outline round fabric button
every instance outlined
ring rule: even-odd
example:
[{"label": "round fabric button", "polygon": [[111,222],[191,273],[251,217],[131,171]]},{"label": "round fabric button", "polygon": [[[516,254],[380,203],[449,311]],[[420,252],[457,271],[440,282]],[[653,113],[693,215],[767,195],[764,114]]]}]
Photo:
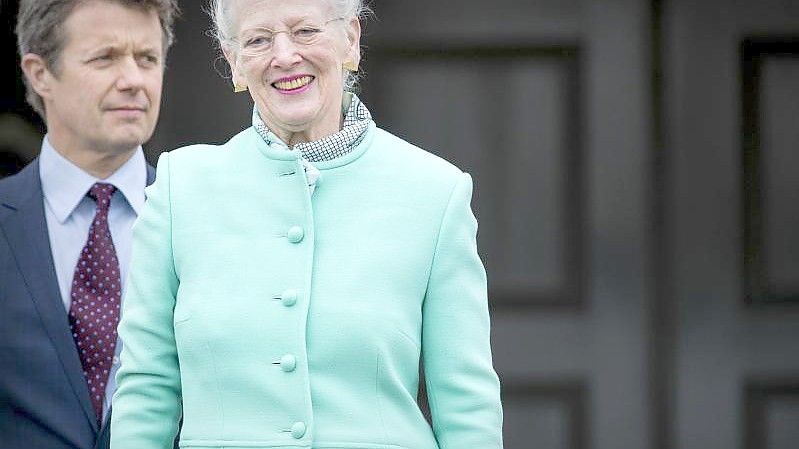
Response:
[{"label": "round fabric button", "polygon": [[296,366],[296,357],[290,354],[287,354],[282,357],[280,361],[281,369],[285,372],[291,372],[295,370]]},{"label": "round fabric button", "polygon": [[306,426],[304,422],[296,422],[292,425],[291,429],[291,433],[292,435],[295,439],[299,439],[303,437],[306,432]]},{"label": "round fabric button", "polygon": [[297,300],[297,291],[293,289],[286,289],[281,295],[282,304],[286,307],[291,307],[296,304]]},{"label": "round fabric button", "polygon": [[304,232],[301,226],[292,226],[288,231],[287,236],[288,240],[292,243],[298,243],[302,241],[304,237]]}]

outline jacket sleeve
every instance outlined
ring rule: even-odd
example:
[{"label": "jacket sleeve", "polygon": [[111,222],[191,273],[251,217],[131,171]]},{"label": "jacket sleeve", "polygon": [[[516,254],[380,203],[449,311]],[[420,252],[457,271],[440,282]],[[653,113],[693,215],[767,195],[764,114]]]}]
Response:
[{"label": "jacket sleeve", "polygon": [[465,448],[502,449],[502,415],[499,380],[493,368],[490,345],[490,323],[487,302],[487,288],[485,271],[477,252],[476,243],[477,222],[470,208],[472,181],[468,174],[462,174],[452,193],[442,220],[423,308],[422,339],[422,352],[427,390],[435,435],[441,449],[461,449]]},{"label": "jacket sleeve", "polygon": [[148,200],[133,230],[133,250],[126,291],[122,306],[122,316],[119,327],[119,337],[122,341],[121,366],[117,374],[117,390],[114,396],[111,423],[111,449],[172,449],[181,412],[180,405],[181,384],[173,323],[173,313],[179,281],[173,263],[171,229],[170,185],[168,157],[166,153],[159,158],[156,182],[146,189]]}]

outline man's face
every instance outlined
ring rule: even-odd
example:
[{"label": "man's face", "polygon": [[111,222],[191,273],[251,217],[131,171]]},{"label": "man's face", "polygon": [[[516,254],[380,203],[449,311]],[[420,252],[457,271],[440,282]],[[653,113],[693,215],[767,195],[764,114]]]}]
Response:
[{"label": "man's face", "polygon": [[120,154],[134,149],[149,139],[153,132],[159,113],[164,65],[162,30],[156,12],[127,7],[111,2],[90,1],[78,5],[64,23],[64,44],[56,66],[45,70],[46,88],[39,92],[45,103],[48,131],[57,147],[61,145],[67,151],[92,151],[104,154]]}]

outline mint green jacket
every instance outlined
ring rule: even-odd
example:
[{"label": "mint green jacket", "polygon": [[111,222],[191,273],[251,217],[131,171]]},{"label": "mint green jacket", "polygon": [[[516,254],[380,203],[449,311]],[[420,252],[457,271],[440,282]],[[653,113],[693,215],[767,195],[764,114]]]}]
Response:
[{"label": "mint green jacket", "polygon": [[[476,222],[470,208],[472,178],[452,165],[370,124],[363,142],[349,155],[314,165],[322,171],[314,195],[310,195],[299,154],[276,142],[268,146],[251,127],[221,146],[199,145],[182,148],[160,156],[155,183],[147,190],[148,202],[134,229],[134,249],[119,331],[124,346],[113,404],[111,449],[170,449],[182,411],[181,447],[195,448],[442,449],[498,449],[502,447],[499,382],[491,363],[485,272],[476,250]],[[416,404],[421,356],[434,426],[430,427]]]}]

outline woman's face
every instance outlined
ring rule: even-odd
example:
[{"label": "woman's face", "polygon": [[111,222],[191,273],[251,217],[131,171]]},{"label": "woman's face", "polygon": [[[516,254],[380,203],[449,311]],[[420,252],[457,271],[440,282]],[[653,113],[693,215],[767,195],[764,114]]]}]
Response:
[{"label": "woman's face", "polygon": [[[240,0],[233,12],[235,44],[226,49],[225,53],[232,68],[234,82],[248,87],[262,118],[271,131],[288,143],[316,140],[339,131],[344,77],[342,65],[348,59],[358,63],[360,56],[359,48],[360,28],[358,20],[338,20],[328,2],[323,0]],[[266,51],[262,47],[264,29],[273,30],[271,45]],[[321,29],[309,43],[299,42],[307,29]]]}]

